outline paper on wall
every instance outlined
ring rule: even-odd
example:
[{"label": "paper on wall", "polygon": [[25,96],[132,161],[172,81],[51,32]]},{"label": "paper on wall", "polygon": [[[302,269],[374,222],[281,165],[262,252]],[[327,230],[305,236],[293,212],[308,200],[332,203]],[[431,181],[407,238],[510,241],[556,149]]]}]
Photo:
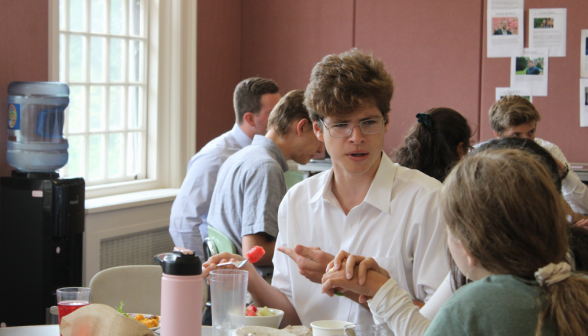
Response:
[{"label": "paper on wall", "polygon": [[580,80],[580,126],[583,127],[588,127],[588,79],[584,78],[583,78],[581,79]]},{"label": "paper on wall", "polygon": [[507,96],[512,96],[516,95],[521,97],[526,98],[531,102],[532,102],[532,93],[530,88],[526,87],[515,88],[509,87],[497,87],[496,90],[496,95],[495,100],[497,101],[501,99],[502,97]]},{"label": "paper on wall", "polygon": [[533,96],[547,96],[548,82],[548,49],[544,48],[525,48],[522,56],[511,57],[511,82],[510,86],[514,88],[530,88]]},{"label": "paper on wall", "polygon": [[554,9],[529,9],[529,48],[549,48],[549,57],[566,57],[567,8],[556,8]]},{"label": "paper on wall", "polygon": [[491,58],[500,57],[510,57],[522,54],[524,46],[524,0],[488,0],[487,15],[487,57]]},{"label": "paper on wall", "polygon": [[585,29],[581,31],[581,75],[580,77],[588,78],[588,29]]}]

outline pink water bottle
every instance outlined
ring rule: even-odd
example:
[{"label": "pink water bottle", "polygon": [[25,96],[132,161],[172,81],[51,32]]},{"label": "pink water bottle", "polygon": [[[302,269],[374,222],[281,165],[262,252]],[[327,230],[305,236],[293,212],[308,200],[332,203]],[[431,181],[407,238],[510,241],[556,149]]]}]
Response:
[{"label": "pink water bottle", "polygon": [[156,255],[155,259],[162,267],[163,273],[162,277],[161,304],[161,336],[201,336],[202,322],[202,294],[203,284],[201,275],[202,271],[201,261],[191,250],[175,247],[173,253],[167,253]]}]

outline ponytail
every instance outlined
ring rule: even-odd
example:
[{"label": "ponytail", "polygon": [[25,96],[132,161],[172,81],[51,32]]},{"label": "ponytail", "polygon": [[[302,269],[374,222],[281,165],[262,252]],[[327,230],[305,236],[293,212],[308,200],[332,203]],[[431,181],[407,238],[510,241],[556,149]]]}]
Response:
[{"label": "ponytail", "polygon": [[575,336],[588,335],[588,275],[580,273],[572,275],[565,280],[549,285],[542,285],[541,289],[543,293],[544,300],[535,333],[536,336],[541,336],[546,322],[549,321],[553,326],[555,331],[555,335],[566,336]]}]

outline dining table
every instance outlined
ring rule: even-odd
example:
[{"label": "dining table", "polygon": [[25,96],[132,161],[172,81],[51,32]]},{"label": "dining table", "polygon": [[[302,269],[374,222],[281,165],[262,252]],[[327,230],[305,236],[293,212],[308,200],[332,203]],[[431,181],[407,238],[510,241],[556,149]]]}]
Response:
[{"label": "dining table", "polygon": [[[12,327],[0,328],[0,336],[59,336],[59,325],[37,325],[35,326],[26,326]],[[212,327],[208,326],[202,326],[202,336],[212,336]],[[157,336],[159,336],[159,329],[153,332]]]}]

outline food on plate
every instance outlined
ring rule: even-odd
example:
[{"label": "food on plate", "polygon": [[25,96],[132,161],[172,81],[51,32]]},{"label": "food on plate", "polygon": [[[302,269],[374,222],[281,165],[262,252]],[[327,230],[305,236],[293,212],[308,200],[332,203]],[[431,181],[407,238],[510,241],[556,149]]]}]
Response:
[{"label": "food on plate", "polygon": [[121,309],[124,305],[124,304],[121,300],[120,302],[120,306],[116,308],[117,311],[123,315],[129,318],[131,318],[146,325],[149,328],[154,328],[159,326],[159,316],[156,315],[148,316],[147,317],[142,314],[131,314],[136,316],[132,316],[126,313]]},{"label": "food on plate", "polygon": [[309,328],[303,325],[297,326],[288,325],[288,326],[282,329],[282,330],[290,333],[297,336],[312,336],[312,330]]},{"label": "food on plate", "polygon": [[265,250],[260,246],[255,246],[249,250],[246,254],[246,256],[249,260],[250,263],[255,263],[259,261],[263,256],[265,254]]},{"label": "food on plate", "polygon": [[261,308],[259,309],[252,304],[247,307],[245,315],[248,316],[272,316],[277,315],[274,313],[266,307]]},{"label": "food on plate", "polygon": [[141,314],[137,314],[134,319],[144,324],[148,327],[151,328],[158,327],[159,325],[159,316],[155,315],[147,317]]}]

